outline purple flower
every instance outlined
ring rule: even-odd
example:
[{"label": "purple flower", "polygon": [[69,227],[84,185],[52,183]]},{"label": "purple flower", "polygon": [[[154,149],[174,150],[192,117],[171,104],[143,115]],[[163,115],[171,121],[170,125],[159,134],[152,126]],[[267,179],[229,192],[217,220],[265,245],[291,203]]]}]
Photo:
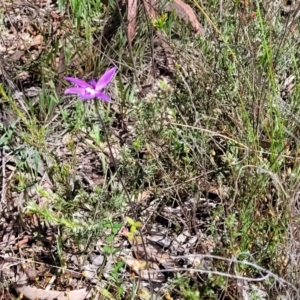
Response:
[{"label": "purple flower", "polygon": [[66,89],[64,93],[65,94],[77,94],[79,95],[81,100],[93,99],[94,98],[99,98],[105,101],[110,101],[110,97],[106,94],[102,92],[101,92],[111,81],[117,69],[118,68],[114,67],[105,72],[96,83],[94,79],[88,82],[76,78],[70,77],[65,77],[63,78],[67,80],[74,84],[77,87],[71,87]]}]

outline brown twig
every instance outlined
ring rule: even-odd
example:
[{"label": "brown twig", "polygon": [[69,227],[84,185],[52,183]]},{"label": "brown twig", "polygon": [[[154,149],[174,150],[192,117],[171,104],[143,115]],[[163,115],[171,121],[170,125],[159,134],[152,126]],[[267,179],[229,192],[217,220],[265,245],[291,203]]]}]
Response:
[{"label": "brown twig", "polygon": [[1,203],[0,209],[2,212],[2,203],[3,205],[6,201],[6,171],[6,167],[5,152],[6,154],[4,147],[2,147],[1,154],[2,173],[2,184],[1,195],[1,199],[0,203]]}]

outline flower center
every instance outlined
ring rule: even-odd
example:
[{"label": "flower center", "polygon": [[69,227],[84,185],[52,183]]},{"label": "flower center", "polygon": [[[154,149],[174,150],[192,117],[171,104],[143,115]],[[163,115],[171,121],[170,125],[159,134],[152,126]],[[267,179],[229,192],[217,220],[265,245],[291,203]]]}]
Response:
[{"label": "flower center", "polygon": [[95,95],[95,90],[93,88],[89,87],[88,86],[85,90],[88,94]]}]

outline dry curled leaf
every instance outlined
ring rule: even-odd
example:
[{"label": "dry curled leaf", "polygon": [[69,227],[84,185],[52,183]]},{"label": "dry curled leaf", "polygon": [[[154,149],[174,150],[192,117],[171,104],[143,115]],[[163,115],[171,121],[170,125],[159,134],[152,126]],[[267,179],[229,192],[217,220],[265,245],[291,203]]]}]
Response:
[{"label": "dry curled leaf", "polygon": [[17,49],[9,58],[10,61],[18,61],[23,55],[24,57],[25,51],[19,50]]},{"label": "dry curled leaf", "polygon": [[149,190],[145,190],[141,192],[136,196],[133,196],[132,199],[132,201],[139,202],[137,203],[145,202],[149,199],[152,192]]},{"label": "dry curled leaf", "polygon": [[173,0],[167,5],[166,10],[169,11],[175,11],[176,15],[185,21],[190,23],[194,30],[196,34],[199,34],[203,36],[205,35],[205,31],[203,27],[199,22],[192,8],[181,0]]},{"label": "dry curled leaf", "polygon": [[143,0],[143,3],[147,14],[150,19],[156,19],[158,15],[158,1],[156,0]]},{"label": "dry curled leaf", "polygon": [[32,47],[37,46],[41,47],[43,43],[43,37],[40,33],[39,35],[35,36],[31,42],[29,43],[29,47]]},{"label": "dry curled leaf", "polygon": [[77,300],[82,300],[87,299],[91,297],[91,291],[85,288],[71,291],[70,292],[64,291],[50,291],[42,289],[37,288],[29,285],[26,274],[25,276],[24,274],[18,281],[18,282],[13,285],[15,289],[18,293],[23,295],[24,298],[31,300],[39,299],[40,300],[50,300],[54,299],[59,300],[70,300],[68,299]]},{"label": "dry curled leaf", "polygon": [[149,279],[154,282],[161,282],[165,281],[165,275],[158,271],[160,270],[160,269],[158,264],[152,261],[139,260],[132,257],[128,255],[122,257],[122,259],[126,265],[140,277],[140,279],[145,280],[149,280]]},{"label": "dry curled leaf", "polygon": [[167,269],[172,269],[180,267],[174,259],[170,255],[154,242],[144,237],[144,244],[142,238],[138,236],[134,236],[131,240],[129,231],[124,227],[121,232],[122,235],[127,237],[132,246],[136,258],[140,260],[144,260],[148,262],[157,262],[162,265]]},{"label": "dry curled leaf", "polygon": [[128,7],[127,18],[128,24],[127,28],[128,34],[128,43],[131,45],[132,42],[135,34],[137,17],[138,7],[138,1],[136,0],[128,0]]},{"label": "dry curled leaf", "polygon": [[140,290],[139,288],[137,295],[138,293],[139,298],[143,300],[148,300],[152,298],[152,296],[150,292],[147,288],[141,288]]}]

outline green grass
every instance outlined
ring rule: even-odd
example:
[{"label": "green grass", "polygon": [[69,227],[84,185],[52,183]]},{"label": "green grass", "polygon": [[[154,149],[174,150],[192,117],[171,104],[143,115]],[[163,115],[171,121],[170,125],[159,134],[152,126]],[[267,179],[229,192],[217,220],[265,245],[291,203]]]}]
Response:
[{"label": "green grass", "polygon": [[[299,86],[298,29],[292,31],[287,26],[289,19],[278,11],[268,11],[272,3],[258,1],[232,2],[211,1],[202,6],[196,1],[187,1],[207,28],[206,37],[195,36],[189,26],[172,13],[150,22],[141,8],[135,40],[130,51],[126,43],[125,20],[121,20],[114,0],[106,6],[97,0],[74,1],[58,1],[59,10],[65,13],[61,36],[55,39],[44,32],[49,49],[33,63],[41,90],[38,102],[25,99],[26,111],[7,89],[0,86],[1,103],[14,114],[14,123],[7,128],[1,128],[0,145],[8,151],[13,151],[17,165],[8,188],[12,191],[25,194],[19,213],[24,219],[36,214],[44,228],[33,231],[37,241],[42,242],[48,226],[55,233],[56,242],[53,266],[66,267],[65,251],[72,248],[86,254],[95,248],[100,235],[103,243],[100,247],[107,257],[118,252],[122,246],[113,244],[126,215],[139,222],[141,211],[156,199],[159,209],[178,206],[191,198],[205,198],[209,206],[196,202],[194,217],[205,225],[197,225],[189,218],[168,220],[162,225],[170,229],[170,235],[176,236],[188,228],[195,236],[198,229],[215,243],[212,252],[204,253],[201,247],[190,250],[190,254],[207,254],[250,262],[277,275],[250,286],[249,299],[260,299],[258,288],[274,300],[279,293],[297,300],[296,292],[287,282],[299,288],[297,277],[297,245],[292,228],[299,226],[297,209],[299,168]],[[209,270],[228,274],[232,276],[184,272],[180,274],[176,272],[159,295],[165,297],[166,289],[173,299],[240,299],[242,291],[237,288],[238,276],[253,278],[261,277],[261,270],[250,265],[234,264],[210,258]],[[110,106],[100,102],[97,108],[92,102],[80,102],[72,98],[63,99],[64,82],[58,95],[56,88],[61,79],[54,64],[62,50],[65,58],[65,75],[87,79],[99,76],[108,65],[116,64],[120,70],[109,90],[117,103]],[[145,89],[150,76],[152,57],[150,26],[161,29],[173,51],[175,70],[173,78],[155,78],[152,90],[142,97],[138,90]],[[138,283],[128,277],[129,271],[122,262],[114,261],[102,291],[103,297],[114,299],[138,299],[139,287],[128,288],[128,282]],[[284,109],[279,100],[282,86],[288,75],[295,75],[295,85]],[[38,169],[39,162],[43,163],[53,184],[51,188],[43,186]],[[131,200],[146,190],[151,190],[150,202],[138,203]],[[100,44],[109,21],[113,23],[108,44]],[[87,176],[97,184],[89,188],[82,174],[85,166],[92,167]],[[158,220],[155,211],[142,229],[155,227]],[[217,197],[208,187],[218,188]],[[36,192],[33,198],[29,192],[33,187]],[[97,274],[100,283],[104,272]]]}]

